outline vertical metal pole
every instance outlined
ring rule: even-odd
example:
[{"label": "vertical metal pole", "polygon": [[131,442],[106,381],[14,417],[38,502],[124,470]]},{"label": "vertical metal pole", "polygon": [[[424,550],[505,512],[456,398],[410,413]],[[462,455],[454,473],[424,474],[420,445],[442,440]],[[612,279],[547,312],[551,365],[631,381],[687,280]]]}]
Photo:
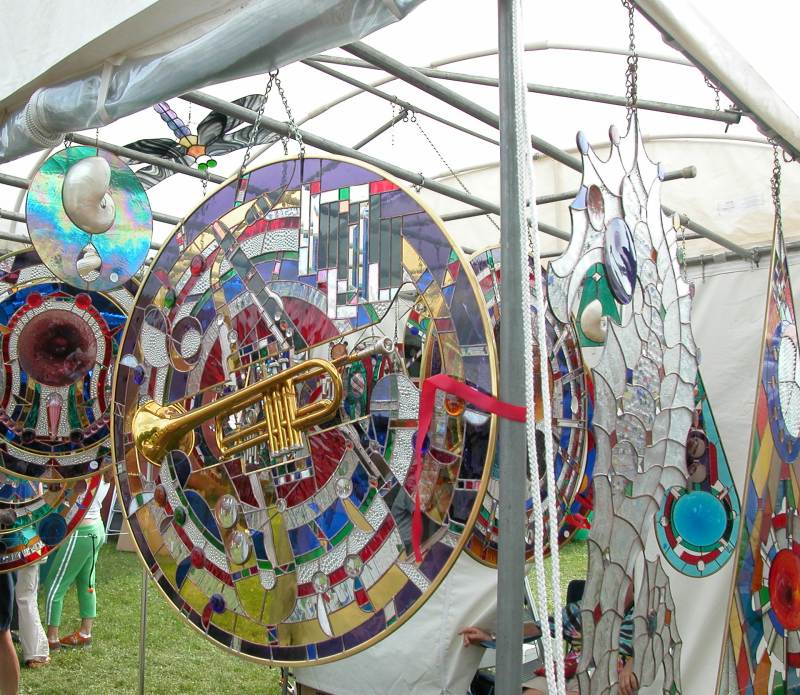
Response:
[{"label": "vertical metal pole", "polygon": [[[527,131],[519,116],[525,112],[525,94],[521,79],[520,53],[515,44],[515,26],[521,26],[521,0],[498,0],[499,60],[501,227],[501,255],[503,260],[502,317],[500,324],[500,400],[519,405],[525,405],[524,362],[523,364],[521,317],[523,311],[529,311],[528,298],[522,296],[522,278],[519,260],[522,235],[526,233],[525,204],[522,196],[524,175],[521,163],[528,150]],[[519,695],[521,680],[524,566],[524,504],[528,486],[526,477],[527,459],[525,424],[501,419],[499,425],[500,487],[499,549],[497,607],[497,695]]]},{"label": "vertical metal pole", "polygon": [[147,568],[143,566],[142,571],[142,582],[140,612],[139,658],[138,687],[138,695],[144,695],[145,689],[145,663],[146,641],[147,619],[147,598],[149,575]]}]

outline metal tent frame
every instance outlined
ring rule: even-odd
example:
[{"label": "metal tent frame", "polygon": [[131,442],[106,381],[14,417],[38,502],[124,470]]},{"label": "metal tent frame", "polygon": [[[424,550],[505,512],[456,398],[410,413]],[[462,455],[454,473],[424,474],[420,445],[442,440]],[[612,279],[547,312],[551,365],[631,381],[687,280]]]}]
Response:
[{"label": "metal tent frame", "polygon": [[[302,130],[305,143],[326,152],[343,155],[374,165],[411,184],[464,203],[468,208],[443,216],[447,221],[485,214],[500,215],[501,209],[515,212],[500,217],[503,255],[517,247],[524,230],[524,203],[513,184],[523,174],[519,167],[520,95],[529,92],[610,104],[624,104],[623,97],[522,82],[518,61],[520,50],[584,50],[625,55],[629,52],[611,48],[550,43],[515,45],[514,26],[521,22],[522,0],[498,0],[499,48],[452,57],[425,68],[411,68],[360,41],[343,47],[358,60],[318,54],[301,62],[356,89],[313,111],[300,121],[301,125],[358,94],[366,93],[400,107],[401,113],[350,147]],[[800,157],[800,121],[751,67],[744,62],[711,25],[698,18],[686,0],[632,0],[639,11],[662,32],[665,41],[683,53],[686,59],[642,53],[638,57],[696,67],[739,107],[735,110],[719,111],[662,102],[639,101],[639,108],[735,124],[744,116],[754,122],[766,137],[777,142],[793,158]],[[363,146],[386,131],[408,112],[424,114],[444,125],[481,140],[501,146],[501,205],[361,152]],[[526,481],[524,467],[510,464],[525,457],[524,438],[518,425],[503,421],[500,430],[500,449],[505,453],[501,478],[504,511],[500,519],[500,552],[498,594],[498,695],[518,695],[520,667],[519,656],[522,639],[523,513],[504,513],[508,509],[523,509]],[[377,87],[397,78],[499,131],[499,140],[412,104]],[[511,375],[522,371],[521,355],[512,351],[512,322],[502,322],[500,396],[504,400],[518,404],[524,402],[524,395]],[[745,248],[682,215],[682,223],[696,235],[719,244],[726,252],[687,259],[689,264],[738,259],[757,260],[764,247]],[[183,175],[218,183],[224,179],[183,165],[100,141],[99,146],[140,162],[156,164]],[[499,88],[500,113],[494,114],[441,83],[469,83]],[[254,123],[256,113],[200,91],[191,91],[182,95],[183,100]],[[500,71],[497,79],[439,69],[446,65],[497,53]],[[572,170],[581,170],[579,159],[536,136],[531,137],[531,147]],[[388,75],[371,85],[332,68],[332,64],[381,70]],[[521,312],[525,303],[509,266],[504,299],[513,311]],[[260,127],[287,137],[293,136],[288,124],[262,115]],[[536,198],[536,206],[573,199],[576,190]],[[26,189],[30,180],[0,173],[0,184]],[[541,224],[540,231],[563,240],[569,239],[569,232]],[[666,180],[694,177],[692,166],[667,174]],[[79,144],[96,145],[95,138],[73,133],[67,139]],[[25,222],[21,211],[0,210],[0,218]],[[176,225],[181,221],[172,215],[155,213],[155,220]],[[0,239],[26,244],[27,239],[20,234],[0,234]],[[694,38],[702,27],[704,42],[718,49],[711,54]],[[146,591],[142,597],[142,631],[145,627]],[[747,84],[759,86],[758,95],[747,89]],[[664,207],[665,214],[672,215],[674,211]]]}]

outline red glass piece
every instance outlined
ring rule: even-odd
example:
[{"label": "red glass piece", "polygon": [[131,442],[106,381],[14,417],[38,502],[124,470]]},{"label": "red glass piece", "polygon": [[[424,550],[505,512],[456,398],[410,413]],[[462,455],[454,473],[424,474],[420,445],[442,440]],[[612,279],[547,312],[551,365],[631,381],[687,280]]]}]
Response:
[{"label": "red glass piece", "polygon": [[788,630],[795,630],[800,629],[800,556],[791,550],[782,549],[776,555],[772,561],[770,568],[768,582],[770,601],[773,610],[780,623]]},{"label": "red glass piece", "polygon": [[200,255],[195,255],[192,259],[190,265],[190,271],[192,276],[197,277],[202,273],[205,268],[205,259]]},{"label": "red glass piece", "polygon": [[29,306],[33,308],[37,308],[41,306],[43,302],[43,299],[40,293],[36,292],[31,292],[28,296],[26,301]]},{"label": "red glass piece", "polygon": [[204,567],[205,561],[205,557],[203,552],[199,547],[194,547],[191,552],[190,556],[190,560],[193,567],[200,569]]},{"label": "red glass piece", "polygon": [[167,502],[167,497],[165,489],[162,485],[157,485],[154,491],[154,500],[159,507],[164,507]]},{"label": "red glass piece", "polygon": [[78,309],[85,310],[89,308],[92,304],[92,300],[89,294],[83,293],[79,293],[75,298],[75,305]]}]

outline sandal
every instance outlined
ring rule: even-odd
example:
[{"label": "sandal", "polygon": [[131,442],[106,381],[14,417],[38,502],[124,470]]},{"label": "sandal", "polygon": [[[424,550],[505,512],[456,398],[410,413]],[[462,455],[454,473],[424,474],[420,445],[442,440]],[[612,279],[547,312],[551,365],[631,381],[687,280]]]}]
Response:
[{"label": "sandal", "polygon": [[33,669],[40,668],[49,664],[50,662],[50,656],[44,657],[35,657],[31,659],[25,661],[25,666]]},{"label": "sandal", "polygon": [[92,641],[91,636],[86,637],[79,632],[81,631],[75,631],[75,632],[65,637],[60,639],[61,646],[70,648],[87,647],[91,645]]},{"label": "sandal", "polygon": [[50,652],[52,652],[60,650],[61,646],[61,644],[58,640],[54,642],[48,640],[48,644]]}]

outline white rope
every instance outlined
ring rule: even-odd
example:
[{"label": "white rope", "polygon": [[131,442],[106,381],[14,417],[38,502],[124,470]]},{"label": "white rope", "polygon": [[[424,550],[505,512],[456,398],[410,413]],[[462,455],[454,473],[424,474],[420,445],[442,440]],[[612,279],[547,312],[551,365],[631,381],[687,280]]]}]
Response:
[{"label": "white rope", "polygon": [[[536,444],[535,394],[532,346],[532,331],[529,301],[524,301],[522,309],[523,353],[525,379],[526,431],[534,527],[534,564],[537,612],[542,622],[542,641],[548,694],[565,695],[564,664],[562,641],[562,626],[557,529],[557,514],[555,510],[555,479],[553,462],[552,427],[549,387],[544,297],[541,288],[540,254],[538,242],[538,226],[535,214],[535,199],[531,152],[528,137],[526,104],[522,63],[524,54],[518,21],[514,21],[512,27],[512,41],[516,56],[514,63],[514,86],[521,92],[516,117],[520,157],[519,200],[528,201],[528,213],[521,215],[533,234],[521,233],[517,258],[504,261],[520,263],[521,297],[530,297],[529,246],[533,254],[535,285],[533,300],[536,313],[541,375],[541,396],[543,401],[546,471],[550,525],[550,539],[555,639],[551,638],[547,618],[548,612],[547,589],[544,567],[543,511]],[[515,20],[521,20],[521,10],[512,14]],[[511,314],[506,311],[506,321]]]}]

